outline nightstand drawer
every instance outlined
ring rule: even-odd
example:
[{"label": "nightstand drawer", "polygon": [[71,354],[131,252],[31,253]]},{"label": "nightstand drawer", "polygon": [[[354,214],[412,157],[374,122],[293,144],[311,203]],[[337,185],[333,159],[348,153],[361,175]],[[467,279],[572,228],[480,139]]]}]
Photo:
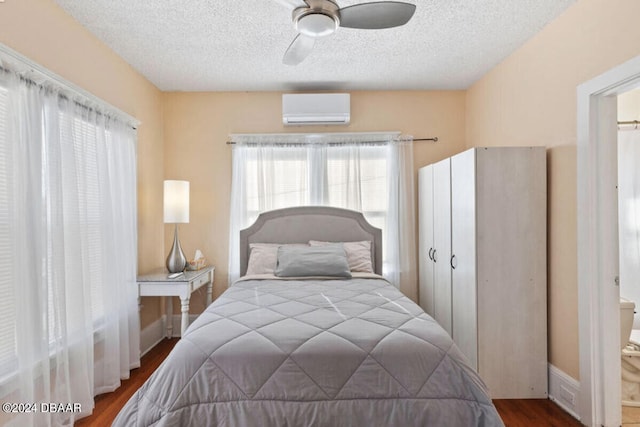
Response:
[{"label": "nightstand drawer", "polygon": [[191,283],[191,289],[192,291],[197,289],[209,282],[210,278],[209,274],[207,274],[200,277],[196,279],[196,280]]}]

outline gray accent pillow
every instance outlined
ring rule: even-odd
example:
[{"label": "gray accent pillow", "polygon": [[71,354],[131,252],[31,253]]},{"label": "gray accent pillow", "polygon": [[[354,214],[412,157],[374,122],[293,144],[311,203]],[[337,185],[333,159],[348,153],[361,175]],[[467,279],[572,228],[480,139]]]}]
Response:
[{"label": "gray accent pillow", "polygon": [[352,277],[344,248],[342,244],[329,244],[329,245],[310,247],[288,247],[282,246],[278,248],[278,257],[275,275],[282,277],[293,277],[320,276],[350,278]]}]

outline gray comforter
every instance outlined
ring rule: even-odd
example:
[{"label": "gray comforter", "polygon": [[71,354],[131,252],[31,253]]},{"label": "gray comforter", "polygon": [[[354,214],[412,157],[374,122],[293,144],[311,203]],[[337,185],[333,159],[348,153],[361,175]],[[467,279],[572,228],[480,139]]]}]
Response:
[{"label": "gray comforter", "polygon": [[503,426],[483,383],[442,328],[416,305],[383,279],[355,278],[350,280],[246,280],[237,282],[226,291],[192,324],[166,360],[124,407],[114,422],[114,426],[368,426]]}]

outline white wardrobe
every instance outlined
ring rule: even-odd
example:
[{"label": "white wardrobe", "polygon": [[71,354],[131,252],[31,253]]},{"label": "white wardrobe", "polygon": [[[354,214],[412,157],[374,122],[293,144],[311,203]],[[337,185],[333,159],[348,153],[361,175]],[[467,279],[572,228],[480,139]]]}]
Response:
[{"label": "white wardrobe", "polygon": [[547,285],[546,256],[546,151],[544,147],[493,147],[472,149],[419,170],[419,304],[442,325],[486,383],[493,398],[547,398]]}]

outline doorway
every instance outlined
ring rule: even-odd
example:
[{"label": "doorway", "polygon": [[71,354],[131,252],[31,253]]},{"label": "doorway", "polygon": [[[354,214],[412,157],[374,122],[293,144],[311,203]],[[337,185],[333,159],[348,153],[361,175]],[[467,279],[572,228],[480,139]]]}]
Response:
[{"label": "doorway", "polygon": [[640,385],[639,380],[640,368],[640,345],[635,344],[640,342],[640,166],[640,89],[636,89],[617,96],[618,136],[617,144],[618,156],[618,176],[619,284],[620,297],[625,299],[624,305],[621,301],[621,328],[621,346],[625,355],[622,359],[622,380],[621,395],[623,404],[622,409],[622,425],[640,425]]},{"label": "doorway", "polygon": [[580,381],[580,411],[581,421],[588,426],[621,426],[620,385],[621,375],[619,341],[620,320],[619,315],[619,280],[617,169],[617,96],[640,85],[640,56],[629,61],[583,84],[578,87],[577,117],[578,247],[578,282]]}]

